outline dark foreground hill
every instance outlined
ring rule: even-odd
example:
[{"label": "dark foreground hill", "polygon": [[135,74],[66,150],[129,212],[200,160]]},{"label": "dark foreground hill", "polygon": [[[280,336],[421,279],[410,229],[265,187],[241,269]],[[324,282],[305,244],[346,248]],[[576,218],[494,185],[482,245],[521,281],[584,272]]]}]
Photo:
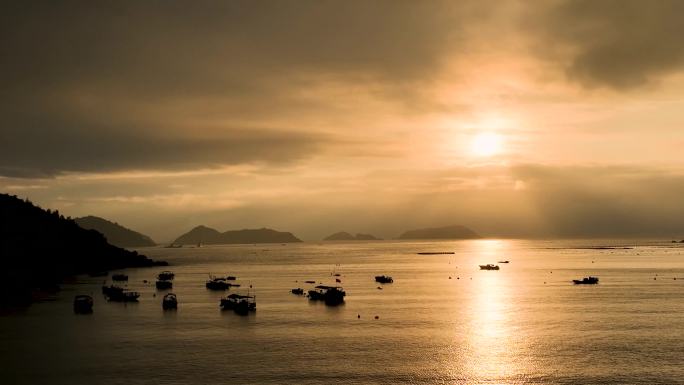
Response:
[{"label": "dark foreground hill", "polygon": [[204,226],[198,226],[188,232],[182,235],[175,240],[172,244],[233,244],[266,243],[285,243],[300,242],[302,241],[289,232],[281,232],[267,228],[257,229],[231,230],[221,233],[214,229]]},{"label": "dark foreground hill", "polygon": [[95,230],[103,234],[110,244],[120,247],[139,247],[154,246],[155,242],[150,237],[122,226],[102,218],[94,216],[89,216],[85,217],[77,218],[75,220],[78,225],[84,229]]},{"label": "dark foreground hill", "polygon": [[60,215],[58,211],[45,210],[31,203],[6,194],[0,194],[0,262],[3,266],[0,270],[0,305],[30,303],[33,293],[41,289],[54,289],[65,278],[79,273],[97,272],[128,267],[142,267],[167,264],[164,262],[156,262],[134,251],[129,251],[109,244],[103,235],[96,231],[83,229],[77,225],[75,221]]},{"label": "dark foreground hill", "polygon": [[425,239],[476,239],[481,238],[481,236],[465,226],[455,225],[436,228],[426,228],[407,231],[400,235],[398,239],[404,239],[408,240],[412,239],[416,240]]},{"label": "dark foreground hill", "polygon": [[342,232],[335,233],[323,239],[325,241],[343,241],[366,240],[380,240],[380,239],[370,234],[366,234],[358,233],[355,236],[347,232],[342,231]]}]

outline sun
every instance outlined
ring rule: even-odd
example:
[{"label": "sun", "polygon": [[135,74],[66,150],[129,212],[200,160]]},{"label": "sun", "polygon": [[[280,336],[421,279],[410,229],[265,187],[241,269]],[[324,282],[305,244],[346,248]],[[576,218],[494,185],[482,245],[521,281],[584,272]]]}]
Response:
[{"label": "sun", "polygon": [[488,157],[496,155],[500,153],[502,148],[502,139],[500,135],[492,132],[483,132],[478,134],[472,139],[471,144],[471,151],[474,155],[482,157]]}]

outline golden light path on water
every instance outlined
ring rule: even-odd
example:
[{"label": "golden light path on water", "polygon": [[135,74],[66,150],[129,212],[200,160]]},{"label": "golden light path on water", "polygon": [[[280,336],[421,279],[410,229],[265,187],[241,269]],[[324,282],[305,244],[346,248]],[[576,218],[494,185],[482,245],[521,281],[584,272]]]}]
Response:
[{"label": "golden light path on water", "polygon": [[[466,383],[491,384],[504,384],[525,383],[524,375],[532,371],[528,359],[529,353],[524,336],[524,328],[520,328],[521,320],[516,318],[516,308],[519,304],[521,289],[510,272],[511,264],[500,264],[502,270],[506,270],[507,274],[501,274],[501,270],[480,270],[475,273],[470,288],[471,292],[467,301],[459,306],[467,307],[467,311],[461,313],[464,317],[463,321],[467,324],[464,330],[467,348],[459,351],[466,357],[454,357],[454,361],[462,365],[460,372],[466,374]],[[480,240],[472,243],[471,257],[467,263],[475,265],[494,264],[505,259],[506,251],[509,247],[508,242],[504,240]],[[454,373],[460,371],[453,368]]]}]

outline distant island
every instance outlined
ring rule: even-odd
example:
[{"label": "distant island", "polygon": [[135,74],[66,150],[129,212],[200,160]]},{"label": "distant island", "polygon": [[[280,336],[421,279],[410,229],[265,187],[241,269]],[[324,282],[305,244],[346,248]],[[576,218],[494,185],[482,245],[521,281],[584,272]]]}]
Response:
[{"label": "distant island", "polygon": [[366,234],[358,233],[355,236],[347,232],[341,231],[343,232],[338,232],[331,235],[323,239],[325,241],[348,241],[371,240],[382,240],[370,234]]},{"label": "distant island", "polygon": [[222,233],[214,229],[200,225],[177,238],[172,244],[178,245],[191,244],[238,244],[271,243],[284,243],[303,242],[289,232],[281,232],[267,228],[257,229],[248,229],[227,231]]},{"label": "distant island", "polygon": [[407,231],[400,235],[398,239],[409,240],[432,239],[476,239],[481,238],[481,236],[465,226],[458,225],[449,226],[436,228],[426,228]]},{"label": "distant island", "polygon": [[34,298],[34,294],[49,290],[55,290],[64,278],[83,273],[92,273],[130,267],[144,267],[166,265],[166,262],[156,262],[136,252],[123,249],[109,244],[102,234],[94,230],[83,229],[72,219],[66,218],[57,211],[45,210],[15,196],[0,193],[0,262],[3,266],[0,270],[0,306],[7,305],[29,304]]},{"label": "distant island", "polygon": [[118,224],[96,216],[88,216],[75,219],[76,223],[84,229],[95,230],[103,234],[109,243],[116,246],[125,248],[128,247],[138,247],[155,246],[156,244],[150,237],[122,226]]}]

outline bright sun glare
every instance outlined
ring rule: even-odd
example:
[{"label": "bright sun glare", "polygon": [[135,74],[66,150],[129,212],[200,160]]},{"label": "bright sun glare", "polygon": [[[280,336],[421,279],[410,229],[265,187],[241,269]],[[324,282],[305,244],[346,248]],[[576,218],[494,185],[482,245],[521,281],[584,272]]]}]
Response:
[{"label": "bright sun glare", "polygon": [[501,152],[502,142],[501,136],[495,133],[489,132],[483,132],[478,134],[472,139],[471,146],[471,150],[473,154],[478,156],[485,157],[492,156],[497,154]]}]

